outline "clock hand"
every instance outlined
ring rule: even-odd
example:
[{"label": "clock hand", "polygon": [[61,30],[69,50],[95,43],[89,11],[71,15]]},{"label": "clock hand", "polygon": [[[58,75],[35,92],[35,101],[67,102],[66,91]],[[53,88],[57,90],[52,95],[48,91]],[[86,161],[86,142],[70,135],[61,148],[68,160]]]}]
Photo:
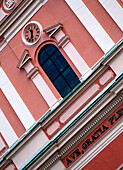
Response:
[{"label": "clock hand", "polygon": [[31,39],[33,39],[33,30],[31,29],[30,31],[31,35]]}]

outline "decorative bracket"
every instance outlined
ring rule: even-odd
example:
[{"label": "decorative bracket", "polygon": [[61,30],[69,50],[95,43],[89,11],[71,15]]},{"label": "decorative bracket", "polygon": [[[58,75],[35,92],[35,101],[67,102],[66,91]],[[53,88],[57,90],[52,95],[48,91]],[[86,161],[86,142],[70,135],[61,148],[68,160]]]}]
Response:
[{"label": "decorative bracket", "polygon": [[38,67],[37,66],[33,66],[33,64],[31,62],[32,59],[29,55],[29,51],[26,49],[25,49],[22,55],[22,56],[19,61],[17,65],[17,68],[21,69],[25,69],[27,73],[26,77],[27,75],[27,78],[33,79],[38,73]]},{"label": "decorative bracket", "polygon": [[66,35],[62,37],[57,44],[58,46],[63,48],[64,47],[69,43],[69,37],[70,36]]},{"label": "decorative bracket", "polygon": [[34,66],[27,74],[26,76],[29,78],[33,79],[38,73],[38,67],[36,66]]},{"label": "decorative bracket", "polygon": [[48,36],[54,38],[57,33],[61,30],[62,27],[63,29],[63,24],[59,23],[57,24],[56,24],[42,31],[46,32],[44,33],[49,33],[50,35]]},{"label": "decorative bracket", "polygon": [[56,38],[58,42],[57,45],[60,47],[64,48],[69,42],[69,36],[64,34],[62,31],[62,36],[59,41],[56,37],[56,36],[61,30],[63,28],[63,24],[59,23],[57,24],[56,24],[44,30],[43,31],[48,34],[50,34],[49,37]]},{"label": "decorative bracket", "polygon": [[29,55],[29,51],[26,49],[25,49],[17,65],[17,68],[21,69],[25,67],[25,65],[27,65],[32,59]]}]

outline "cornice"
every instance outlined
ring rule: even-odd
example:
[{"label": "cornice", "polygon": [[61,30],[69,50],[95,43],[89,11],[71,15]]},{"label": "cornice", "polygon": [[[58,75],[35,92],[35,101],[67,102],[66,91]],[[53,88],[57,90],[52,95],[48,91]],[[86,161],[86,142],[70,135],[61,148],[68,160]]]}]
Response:
[{"label": "cornice", "polygon": [[[49,152],[49,149],[48,152],[43,154],[31,167],[28,168],[30,169],[35,168],[39,168],[41,165],[42,170],[46,170],[50,168],[56,162],[64,157],[72,150],[76,147],[78,143],[88,136],[88,134],[89,134],[100,124],[115,110],[122,104],[123,99],[123,95],[122,93],[118,96],[100,112],[83,128],[80,129],[80,132],[73,136],[71,134],[71,138],[69,140],[68,136],[76,130],[76,129],[75,125],[73,128],[74,130],[69,131],[68,134],[61,139],[55,143],[54,144],[52,148],[51,147]],[[104,137],[103,136],[103,138],[98,141],[102,142],[100,141],[104,139]],[[43,161],[45,157],[46,163],[44,160],[42,163],[42,159]],[[97,153],[98,152],[95,152],[95,156]],[[94,148],[95,145],[91,147]],[[61,144],[64,143],[64,146]],[[50,156],[48,153],[50,152]],[[106,134],[105,137],[107,136]],[[114,127],[113,129],[115,129]],[[81,122],[80,123],[81,125]]]},{"label": "cornice", "polygon": [[[112,87],[110,89],[106,94],[100,101],[96,103],[96,105],[89,110],[85,117],[82,116],[80,120],[79,120],[71,127],[67,131],[65,130],[66,126],[65,127],[65,128],[60,131],[64,132],[64,131],[66,132],[57,139],[58,136],[61,132],[56,136],[49,142],[49,146],[50,146],[48,150],[42,154],[41,159],[41,161],[43,156],[44,157],[43,161],[42,165],[46,162],[44,160],[50,160],[50,157],[52,154],[52,159],[56,152],[58,152],[58,154],[57,159],[55,159],[55,161],[59,159],[61,156],[62,158],[62,153],[63,149],[67,142],[71,142],[71,139],[74,139],[76,133],[77,134],[78,134],[80,130],[86,126],[87,123],[88,124],[88,130],[84,129],[83,133],[85,133],[84,136],[84,138],[86,134],[98,124],[98,122],[100,123],[103,117],[105,117],[105,113],[104,115],[102,118],[98,118],[99,120],[96,124],[92,126],[90,123],[91,119],[92,119],[101,112],[102,112],[104,106],[104,109],[111,101],[115,100],[116,96],[118,97],[121,92],[122,94],[122,86],[123,80],[121,79],[118,81],[117,81],[122,74],[118,75],[117,76],[113,82],[113,84],[107,85]],[[43,127],[43,123],[39,122],[38,125],[33,128],[31,132],[27,132],[22,138],[25,140],[23,141],[19,141],[20,146],[18,145],[13,149],[8,154],[5,158],[5,163],[7,158],[7,160],[8,160],[12,158],[12,157],[16,151],[22,147],[23,147],[23,144],[34,134],[38,131],[38,127],[39,129]],[[103,66],[102,64],[102,67],[98,68],[83,84],[84,87],[88,84],[88,81],[91,85],[91,80],[95,77],[99,75],[105,70],[107,69],[107,66]],[[71,102],[74,95],[76,97],[84,88],[79,87],[70,97],[68,101],[64,101],[63,106],[64,109],[64,104],[70,101],[71,99]],[[75,141],[72,141],[73,145],[72,143],[69,147],[75,146],[77,143],[81,138],[83,134],[79,135],[81,136],[76,137]],[[51,113],[51,116],[49,120],[49,116],[46,120],[45,118],[45,123],[50,120],[53,116],[52,114],[55,113],[55,111]],[[87,119],[91,113],[94,113],[89,121]],[[85,120],[87,121],[86,124],[83,125],[82,124]],[[49,155],[49,150],[53,152],[51,152],[51,155]],[[67,154],[68,150],[66,150],[64,154]],[[57,108],[60,110],[61,108],[61,106]],[[55,148],[53,151],[51,150],[54,148]],[[109,112],[110,114],[110,110],[109,108]],[[102,95],[104,92],[103,90],[103,92]],[[106,115],[108,114],[107,112]],[[68,126],[71,124],[67,125]],[[41,147],[41,149],[40,152],[42,149]],[[101,106],[102,104],[102,108]],[[15,152],[14,151],[15,148]]]},{"label": "cornice", "polygon": [[29,0],[25,0],[23,1],[19,4],[17,8],[15,8],[15,9],[5,21],[5,22],[1,24],[0,33],[0,37],[4,38],[3,39],[3,40],[0,45],[0,50],[2,50],[7,44],[21,28],[26,24],[29,20],[41,7],[41,6],[45,4],[48,0],[33,0],[27,1]]},{"label": "cornice", "polygon": [[[102,60],[101,64],[106,65],[108,65],[111,60],[115,57],[116,57],[117,54],[122,50],[123,50],[123,38],[116,44],[118,45],[114,46],[114,48],[109,51],[105,56],[103,62]],[[110,57],[109,58],[109,56],[110,56]]]},{"label": "cornice", "polygon": [[[81,128],[80,132],[67,144],[67,147],[66,145],[62,151],[61,150],[60,156],[65,156],[65,152],[66,154],[68,150],[70,152],[71,149],[72,151],[73,147],[75,147],[77,145],[80,140],[82,140],[90,133],[101,123],[109,116],[111,112],[112,112],[122,104],[123,99],[123,95],[122,94],[116,98],[113,102],[104,109],[102,109],[104,110],[100,112],[102,113],[98,112],[98,116],[97,114],[84,128]],[[80,123],[81,125],[81,122]]]},{"label": "cornice", "polygon": [[74,101],[89,87],[103,72],[109,67],[107,66],[103,66],[100,68],[85,81],[83,82],[82,83],[76,90],[73,94],[70,95],[67,99],[62,102],[61,103],[50,115],[46,120],[42,122],[43,118],[41,118],[39,122],[41,122],[42,126],[43,129],[47,127],[55,118],[59,115]]},{"label": "cornice", "polygon": [[28,1],[26,0],[24,1],[22,1],[14,10],[6,19],[1,25],[1,29],[0,36],[4,34],[9,27],[18,19],[18,16],[22,14],[29,6],[33,1],[33,0]]},{"label": "cornice", "polygon": [[79,170],[83,168],[85,166],[98,154],[106,147],[114,140],[123,132],[122,121],[121,119],[117,124],[112,127],[112,129],[111,129],[100,139],[89,149],[88,150],[81,158],[76,161],[76,164],[72,163],[74,164],[67,169],[71,170]]},{"label": "cornice", "polygon": [[18,142],[19,143],[15,143],[13,146],[13,148],[9,154],[9,150],[4,154],[6,155],[3,155],[4,157],[2,161],[2,157],[0,161],[1,161],[0,166],[0,168],[4,167],[10,162],[12,158],[16,153],[19,149],[21,149],[24,145],[25,144],[32,138],[37,134],[35,133],[37,133],[41,130],[41,126],[39,125],[32,131],[33,132],[28,135],[25,134],[21,136],[21,137]]},{"label": "cornice", "polygon": [[58,115],[63,112],[63,110],[69,106],[79,95],[91,85],[94,81],[95,80],[109,67],[109,63],[114,57],[115,55],[115,58],[122,49],[123,47],[123,39],[121,39],[121,41],[116,45],[115,50],[113,48],[109,53],[108,52],[106,56],[104,56],[103,61],[101,59],[101,63],[100,61],[99,65],[95,65],[97,66],[97,68],[93,68],[93,72],[92,73],[86,80],[82,82],[80,86],[76,89],[76,91],[70,95],[67,99],[62,101],[60,105],[52,112],[50,112],[49,117],[48,115],[46,120],[45,118],[45,122],[42,117],[39,122],[41,122],[41,124],[43,128],[43,129],[47,127]]},{"label": "cornice", "polygon": [[[36,161],[31,165],[33,166],[28,167],[29,169],[37,167],[38,169],[39,165],[40,165],[43,170],[46,169],[47,169],[52,165],[58,160],[62,158],[69,152],[83,139],[101,123],[117,108],[122,104],[123,96],[121,89],[115,97],[116,98],[112,99],[111,96],[109,97],[113,100],[111,100],[111,102],[106,103],[105,107],[100,111],[99,109],[98,112],[92,119],[92,120],[86,122],[88,123],[82,127],[79,126],[83,123],[82,122],[86,121],[86,117],[85,119],[82,119],[74,125],[73,125],[71,129],[69,130],[60,138],[52,145],[50,149],[45,152],[44,153],[42,156],[38,157],[37,162]],[[90,109],[90,115],[93,114],[93,108],[92,111]],[[42,163],[43,158],[45,158],[45,160],[49,160],[44,163],[44,160]],[[100,101],[100,106],[102,103],[102,101]],[[107,99],[105,97],[105,103]],[[49,152],[53,154],[51,154],[49,156]],[[78,126],[80,128],[77,130]],[[112,95],[114,94],[113,92]]]}]

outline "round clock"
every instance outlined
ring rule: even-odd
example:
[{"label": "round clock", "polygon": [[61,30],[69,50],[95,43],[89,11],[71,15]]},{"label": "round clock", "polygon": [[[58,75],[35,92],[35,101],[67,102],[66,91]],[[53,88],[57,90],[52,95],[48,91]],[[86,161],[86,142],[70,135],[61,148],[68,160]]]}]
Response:
[{"label": "round clock", "polygon": [[33,46],[34,45],[38,42],[39,42],[40,38],[41,40],[43,30],[41,26],[38,22],[34,21],[30,22],[24,27],[24,28],[22,32],[22,39],[24,43],[25,44],[29,46]]}]

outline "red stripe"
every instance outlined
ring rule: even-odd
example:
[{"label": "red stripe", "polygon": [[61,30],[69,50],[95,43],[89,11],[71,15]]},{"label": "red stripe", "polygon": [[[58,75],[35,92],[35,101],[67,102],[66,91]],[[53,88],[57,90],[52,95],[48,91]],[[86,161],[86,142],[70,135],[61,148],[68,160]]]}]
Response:
[{"label": "red stripe", "polygon": [[82,0],[90,11],[100,24],[107,33],[116,44],[123,36],[123,34],[119,27],[117,25],[107,12],[99,2],[100,1],[95,0],[91,1],[86,0]]},{"label": "red stripe", "polygon": [[23,125],[17,116],[13,109],[9,103],[1,90],[0,91],[0,107],[2,110],[5,116],[10,124],[14,130],[17,136],[20,137],[24,134],[26,130],[25,129]]}]

